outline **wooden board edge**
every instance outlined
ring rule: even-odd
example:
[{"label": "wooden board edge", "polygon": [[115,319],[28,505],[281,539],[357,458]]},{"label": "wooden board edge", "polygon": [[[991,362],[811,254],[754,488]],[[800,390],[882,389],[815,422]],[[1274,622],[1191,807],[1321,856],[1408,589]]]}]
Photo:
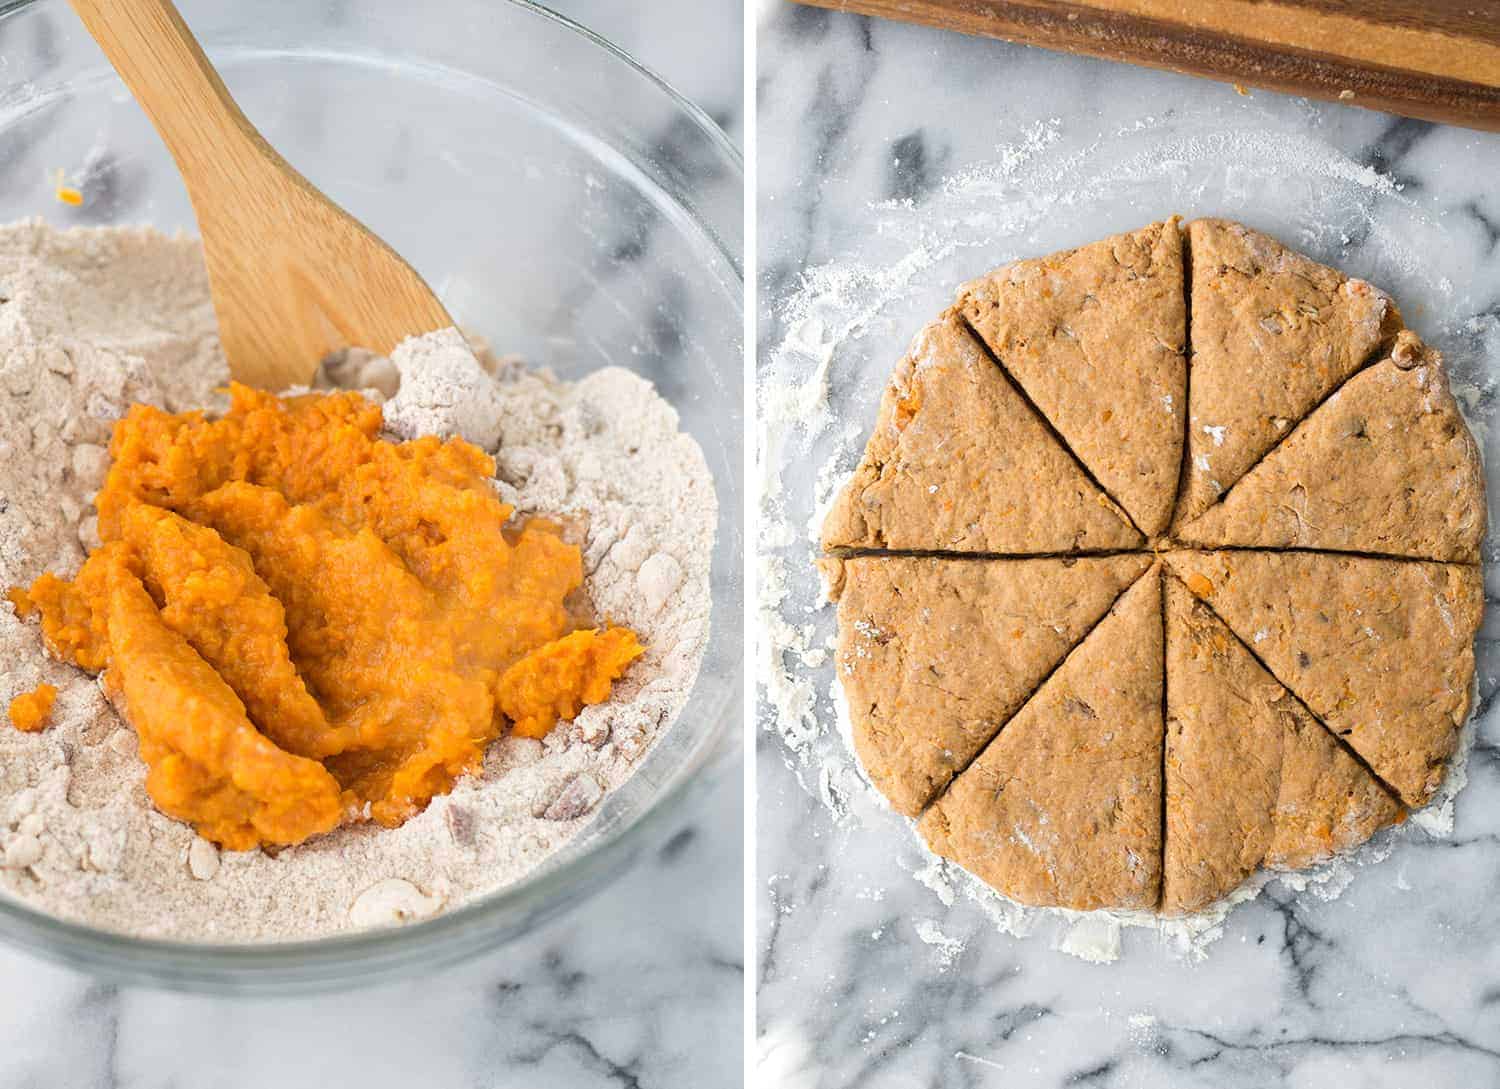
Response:
[{"label": "wooden board edge", "polygon": [[1086,20],[1055,6],[1043,8],[985,0],[969,3],[962,9],[926,0],[794,0],[808,6],[903,21],[1134,64],[1273,91],[1306,96],[1430,121],[1500,133],[1500,89],[1395,69],[1355,65],[1332,56],[1284,48],[1271,49],[1245,39],[1204,34],[1173,24],[1090,9]]}]

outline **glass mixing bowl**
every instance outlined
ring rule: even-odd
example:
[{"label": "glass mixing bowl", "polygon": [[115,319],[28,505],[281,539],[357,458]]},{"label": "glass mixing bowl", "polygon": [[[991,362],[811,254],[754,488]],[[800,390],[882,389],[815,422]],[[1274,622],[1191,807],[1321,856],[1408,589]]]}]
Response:
[{"label": "glass mixing bowl", "polygon": [[[526,880],[424,923],[307,942],[222,946],[134,939],[58,920],[0,896],[0,936],[40,954],[119,980],[193,989],[282,990],[337,986],[441,965],[518,937],[544,918],[596,891],[671,830],[667,823],[693,791],[708,788],[738,749],[742,702],[742,161],[709,117],[606,40],[524,0],[363,0],[355,6],[339,0],[181,1],[182,11],[249,117],[294,166],[401,252],[432,284],[460,325],[567,378],[610,364],[627,366],[654,382],[705,451],[717,488],[720,514],[713,566],[713,633],[697,684],[679,720],[572,843]],[[59,225],[137,223],[193,231],[193,214],[172,162],[139,110],[63,0],[0,0],[0,223],[37,215]],[[54,197],[58,170],[87,198],[75,209]]]}]

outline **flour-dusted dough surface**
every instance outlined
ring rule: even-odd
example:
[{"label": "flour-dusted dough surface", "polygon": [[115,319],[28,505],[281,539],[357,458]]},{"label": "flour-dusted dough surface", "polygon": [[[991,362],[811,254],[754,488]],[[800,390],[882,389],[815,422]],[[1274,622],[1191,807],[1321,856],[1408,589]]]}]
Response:
[{"label": "flour-dusted dough surface", "polygon": [[1260,867],[1299,870],[1337,851],[1354,847],[1400,816],[1399,804],[1255,658],[1207,606],[1197,600],[1174,575],[1165,578],[1167,711],[1165,775],[1166,815],[1161,912],[1169,915],[1199,911],[1231,892]]},{"label": "flour-dusted dough surface", "polygon": [[847,696],[857,753],[870,778],[899,812],[915,816],[963,768],[1108,610],[1119,595],[1151,562],[1148,556],[1133,554],[1116,557],[987,561],[907,557],[860,557],[843,560],[833,581],[839,588],[839,643],[835,666]]},{"label": "flour-dusted dough surface", "polygon": [[920,820],[919,830],[932,848],[1021,903],[1077,909],[1151,910],[1157,905],[1161,870],[1162,622],[1160,570],[1154,567],[1134,583],[1099,624]]},{"label": "flour-dusted dough surface", "polygon": [[1410,807],[1425,805],[1437,787],[1469,710],[1474,664],[1473,641],[1483,613],[1483,584],[1477,567],[1313,553],[1227,552],[1178,552],[1167,557],[1172,569],[1321,721],[1341,737]]},{"label": "flour-dusted dough surface", "polygon": [[1181,458],[1186,366],[1183,356],[1186,332],[1182,237],[1174,219],[1047,257],[1015,262],[965,286],[959,300],[960,310],[1009,373],[1105,489],[1127,511],[1141,532],[1153,537],[1167,527],[1177,487]]},{"label": "flour-dusted dough surface", "polygon": [[933,550],[1022,554],[1135,548],[1144,542],[1117,507],[1089,480],[957,317],[950,313],[921,331],[898,366],[883,397],[875,429],[853,477],[842,491],[823,525],[824,549]]},{"label": "flour-dusted dough surface", "polygon": [[1224,219],[1199,219],[1187,226],[1191,260],[1191,341],[1187,457],[1175,524],[1181,525],[1206,510],[1327,395],[1364,364],[1401,325],[1395,305],[1382,291],[1291,251],[1268,236]]},{"label": "flour-dusted dough surface", "polygon": [[[826,559],[834,597],[842,587],[838,663],[858,756],[877,788],[917,822],[929,845],[1011,898],[1030,905],[1193,912],[1229,895],[1257,870],[1299,870],[1355,846],[1435,795],[1470,707],[1475,635],[1484,609],[1479,549],[1486,525],[1483,469],[1438,355],[1425,349],[1386,295],[1228,220],[1200,220],[1181,230],[1174,219],[1085,247],[1005,267],[967,286],[898,369],[864,460],[825,527],[825,547],[862,550],[857,560]],[[1077,566],[1093,549],[1056,550],[1088,494],[1061,468],[1038,473],[1036,431],[1034,424],[1152,539],[1108,550],[1109,572]],[[922,548],[925,558],[891,556],[890,525],[960,543]],[[1039,485],[1036,508],[1013,522],[1016,488],[1051,476],[1058,495]],[[1181,395],[1183,322],[1191,311],[1186,405]],[[1110,591],[1159,562],[1164,573],[1139,580],[1110,606]],[[1024,415],[993,391],[1019,390]],[[960,334],[982,341],[987,372]],[[872,531],[866,505],[883,521]]]},{"label": "flour-dusted dough surface", "polygon": [[1180,531],[1179,540],[1204,547],[1249,546],[1322,549],[1386,554],[1441,561],[1476,563],[1486,528],[1483,469],[1476,444],[1459,413],[1439,356],[1425,350],[1415,335],[1403,330],[1392,355],[1356,374],[1293,430],[1290,436],[1240,479],[1222,500]]}]

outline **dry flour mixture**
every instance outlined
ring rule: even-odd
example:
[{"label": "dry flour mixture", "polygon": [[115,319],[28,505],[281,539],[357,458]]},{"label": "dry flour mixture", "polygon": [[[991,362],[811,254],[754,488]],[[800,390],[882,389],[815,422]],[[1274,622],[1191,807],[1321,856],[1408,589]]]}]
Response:
[{"label": "dry flour mixture", "polygon": [[[709,631],[709,567],[717,505],[704,455],[649,383],[623,369],[606,368],[572,384],[512,361],[472,355],[456,330],[407,341],[389,361],[354,350],[325,367],[321,378],[383,398],[387,427],[400,439],[428,433],[458,434],[495,454],[499,495],[519,511],[561,515],[579,528],[589,594],[599,616],[635,628],[647,649],[606,703],[590,707],[540,741],[507,737],[490,746],[482,775],[465,780],[398,829],[358,824],[280,852],[223,852],[150,806],[133,731],[110,708],[93,677],[46,658],[35,626],[0,604],[0,704],[44,681],[59,689],[50,727],[34,735],[0,728],[0,891],[60,917],[130,934],[217,941],[306,938],[429,915],[522,878],[579,831],[607,792],[622,783],[683,706],[695,679]],[[105,473],[111,424],[135,401],[179,411],[217,404],[226,377],[198,243],[141,229],[57,231],[36,221],[0,228],[0,585],[25,585],[45,570],[71,575],[98,538],[90,502]]]}]

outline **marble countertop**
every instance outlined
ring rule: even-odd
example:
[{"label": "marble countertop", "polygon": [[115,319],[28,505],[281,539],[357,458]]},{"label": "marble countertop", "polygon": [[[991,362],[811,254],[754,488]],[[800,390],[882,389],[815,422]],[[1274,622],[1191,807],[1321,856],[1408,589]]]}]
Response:
[{"label": "marble countertop", "polygon": [[958,283],[1008,259],[1090,240],[1167,215],[1231,214],[1389,288],[1413,326],[1443,350],[1496,479],[1494,400],[1500,355],[1500,137],[1419,122],[925,29],[767,2],[759,5],[759,223],[761,314],[762,621],[772,640],[758,650],[764,688],[758,736],[758,1065],[763,1085],[789,1089],[1015,1086],[1038,1087],[1466,1086],[1500,1084],[1500,726],[1493,709],[1498,664],[1492,607],[1479,643],[1479,728],[1449,833],[1436,813],[1384,837],[1366,855],[1389,854],[1300,893],[1278,882],[1232,913],[1204,960],[1185,959],[1153,930],[1125,929],[1115,963],[1089,963],[1055,946],[1109,944],[1054,918],[1039,919],[1024,938],[1002,932],[981,902],[932,890],[946,881],[902,820],[872,799],[835,727],[827,652],[832,610],[818,607],[809,534],[815,504],[863,445],[884,379],[920,323],[943,307]]},{"label": "marble countertop", "polygon": [[734,1085],[742,1074],[742,796],[737,766],[730,766],[717,789],[699,793],[672,835],[654,854],[580,908],[542,927],[515,945],[430,977],[337,994],[268,998],[214,998],[111,986],[0,946],[0,1086],[45,1089],[247,1089],[361,1086],[499,1089],[540,1086],[568,1089]]},{"label": "marble countertop", "polygon": [[[210,998],[115,987],[0,946],[0,1086],[42,1089],[115,1089],[361,1086],[501,1087],[543,1085],[560,1089],[737,1085],[742,1067],[743,921],[741,766],[734,760],[719,765],[713,789],[697,791],[658,850],[599,895],[516,944],[434,977],[342,994],[288,998]],[[605,0],[568,0],[551,5],[621,45],[697,101],[738,139],[743,121],[739,0],[622,6]]]}]

